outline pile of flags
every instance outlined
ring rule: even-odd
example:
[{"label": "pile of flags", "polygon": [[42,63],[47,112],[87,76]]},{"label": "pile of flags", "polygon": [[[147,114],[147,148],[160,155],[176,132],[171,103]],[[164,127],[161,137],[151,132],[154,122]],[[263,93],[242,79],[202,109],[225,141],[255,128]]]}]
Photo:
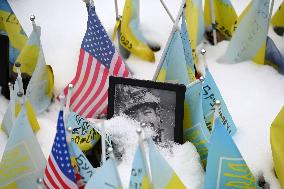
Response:
[{"label": "pile of flags", "polygon": [[[64,95],[68,97],[65,103],[61,98],[61,109],[58,116],[57,129],[50,155],[46,161],[34,133],[40,129],[36,116],[46,110],[51,102],[53,95],[54,76],[50,66],[46,65],[40,37],[41,29],[32,19],[33,30],[28,38],[24,32],[7,1],[0,0],[0,31],[9,37],[11,43],[9,60],[13,65],[13,71],[18,74],[15,83],[9,85],[10,93],[10,101],[2,122],[1,127],[9,137],[0,166],[0,188],[37,188],[45,186],[47,188],[114,188],[121,189],[122,185],[112,150],[111,135],[95,124],[90,122],[85,118],[99,118],[107,114],[109,76],[124,77],[132,77],[130,72],[123,60],[132,53],[141,58],[151,62],[155,61],[153,50],[149,45],[139,30],[139,0],[126,0],[122,18],[117,18],[116,30],[119,37],[119,53],[108,36],[92,4],[87,3],[88,20],[86,32],[81,45],[76,75],[70,83],[64,90]],[[181,5],[179,18],[174,24],[165,49],[154,76],[153,81],[180,83],[186,85],[186,90],[184,106],[183,140],[193,143],[200,156],[200,161],[206,171],[205,182],[205,188],[258,188],[257,180],[253,175],[234,142],[232,136],[237,132],[237,128],[206,62],[199,61],[197,47],[201,42],[206,29],[218,31],[225,39],[230,41],[223,59],[227,62],[234,63],[250,60],[260,64],[269,63],[277,66],[281,74],[284,74],[284,58],[268,34],[270,20],[276,32],[281,35],[283,28],[283,3],[271,20],[270,0],[253,0],[238,18],[230,0],[214,0],[212,5],[209,0],[205,0],[205,8],[203,14],[202,1],[192,0],[187,0]],[[158,150],[152,139],[146,139],[150,157],[146,157],[144,141],[138,132],[139,136],[137,148],[134,156],[130,178],[129,188],[159,189],[186,188],[182,181]],[[284,175],[281,160],[284,154],[280,152],[283,147],[281,136],[283,132],[283,109],[273,123],[271,129],[271,142],[276,173],[282,185]],[[108,159],[104,159],[100,168],[94,168],[87,158],[86,153],[100,142],[107,143],[108,151],[107,155]],[[31,77],[26,89],[23,85],[22,73]],[[197,70],[198,64],[204,64],[204,74]],[[66,103],[69,108],[64,116],[63,109]],[[107,152],[104,148],[103,154]]]}]

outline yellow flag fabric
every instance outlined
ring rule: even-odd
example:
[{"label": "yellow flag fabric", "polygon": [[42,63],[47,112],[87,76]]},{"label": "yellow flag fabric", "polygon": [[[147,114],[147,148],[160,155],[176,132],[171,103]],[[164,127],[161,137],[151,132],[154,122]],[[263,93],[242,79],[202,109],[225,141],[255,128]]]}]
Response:
[{"label": "yellow flag fabric", "polygon": [[283,162],[284,156],[284,137],[283,139],[284,133],[284,108],[283,106],[280,112],[279,112],[277,116],[274,120],[271,126],[270,131],[270,139],[272,152],[275,169],[276,174],[279,180],[281,187],[284,188],[284,160]]},{"label": "yellow flag fabric", "polygon": [[272,18],[271,22],[273,26],[282,27],[284,27],[284,1],[283,1],[280,6],[278,10],[274,15]]},{"label": "yellow flag fabric", "polygon": [[19,54],[21,50],[24,46],[27,40],[27,37],[22,27],[19,22],[19,21],[11,8],[7,0],[1,0],[0,3],[0,32],[2,32],[6,33],[8,37],[11,44],[10,52],[10,62],[14,63]]},{"label": "yellow flag fabric", "polygon": [[[16,61],[17,62],[21,64],[21,73],[25,73],[29,75],[31,77],[35,69],[37,63],[40,47],[40,43],[39,39],[40,33],[41,28],[39,26],[35,26],[29,38],[18,57]],[[14,65],[13,71],[16,72],[16,69]]]},{"label": "yellow flag fabric", "polygon": [[135,55],[144,60],[151,62],[155,62],[155,58],[154,53],[148,46],[145,42],[144,38],[139,30],[139,1],[137,0],[126,0],[125,3],[121,24],[121,28],[120,43],[123,47]]},{"label": "yellow flag fabric", "polygon": [[[230,0],[214,0],[214,10],[216,26],[216,29],[223,34],[226,38],[226,39],[230,39],[232,36],[231,29],[238,17],[234,8]],[[210,27],[212,23],[211,18],[210,4],[210,0],[205,0],[204,14],[205,16],[205,23],[206,27]]]}]

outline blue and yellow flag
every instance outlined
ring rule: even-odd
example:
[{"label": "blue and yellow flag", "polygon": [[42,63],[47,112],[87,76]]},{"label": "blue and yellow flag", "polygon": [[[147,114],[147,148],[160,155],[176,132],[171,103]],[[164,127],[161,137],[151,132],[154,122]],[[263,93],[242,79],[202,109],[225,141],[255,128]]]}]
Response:
[{"label": "blue and yellow flag", "polygon": [[284,75],[284,58],[283,56],[271,38],[267,36],[266,48],[265,57],[265,63],[271,65],[277,69],[280,73]]},{"label": "blue and yellow flag", "polygon": [[[21,73],[25,73],[29,75],[30,76],[32,76],[37,64],[40,47],[40,40],[41,28],[38,26],[34,26],[33,29],[32,33],[30,34],[29,38],[24,46],[21,51],[19,55],[15,61],[21,64],[20,70],[21,68]],[[13,71],[16,72],[16,68],[14,65]]]},{"label": "blue and yellow flag", "polygon": [[173,33],[169,39],[170,41],[167,49],[163,53],[163,58],[161,60],[159,73],[157,74],[157,78],[154,78],[158,81],[165,82],[165,81],[174,82],[186,85],[195,80],[195,71],[193,58],[192,53],[187,34],[185,20],[183,15],[182,23],[181,32],[173,28]]},{"label": "blue and yellow flag", "polygon": [[47,65],[46,65],[44,56],[42,48],[40,47],[39,55],[37,60],[36,67],[29,82],[27,89],[26,95],[28,100],[29,100],[37,114],[41,113],[47,109],[51,102],[52,96],[53,96],[54,78],[53,72],[51,66]]},{"label": "blue and yellow flag", "polygon": [[202,83],[198,80],[197,82],[187,87],[186,93],[185,95],[184,118],[183,130],[184,136],[184,141],[189,141],[194,144],[200,156],[201,161],[204,167],[206,166],[210,134],[205,122],[204,119],[202,107],[202,98],[201,94],[202,90]]},{"label": "blue and yellow flag", "polygon": [[102,166],[98,168],[94,174],[90,179],[88,183],[86,184],[85,189],[110,189],[108,188],[117,189],[122,189],[122,186],[119,174],[115,163],[113,159],[111,158],[109,158]]},{"label": "blue and yellow flag", "polygon": [[22,108],[15,122],[15,125],[12,129],[5,148],[4,152],[3,157],[0,164],[0,188],[9,189],[36,189],[39,187],[37,183],[37,179],[39,178],[43,179],[45,164],[46,166],[46,161],[39,144],[35,136],[32,131],[28,118],[28,113],[25,108]]},{"label": "blue and yellow flag", "polygon": [[120,40],[119,40],[121,45],[130,52],[142,59],[151,62],[155,62],[155,57],[154,53],[149,47],[146,43],[146,41],[144,37],[139,29],[139,0],[126,0],[124,8],[121,22],[120,35]]},{"label": "blue and yellow flag", "polygon": [[205,31],[205,26],[204,21],[203,10],[202,1],[198,0],[186,0],[185,15],[185,17],[187,25],[187,29],[189,37],[192,50],[192,53],[194,61],[195,67],[198,63],[197,51],[196,49],[198,44],[200,44],[203,38]]},{"label": "blue and yellow flag", "polygon": [[274,15],[271,20],[271,22],[274,28],[274,30],[278,35],[282,36],[284,33],[284,18],[283,20],[284,16],[284,1],[283,1],[280,6],[278,10]]},{"label": "blue and yellow flag", "polygon": [[211,136],[208,156],[207,163],[205,181],[205,185],[204,189],[210,189],[214,188],[218,189],[233,188],[245,188],[254,189],[258,188],[257,185],[256,180],[250,170],[246,163],[242,157],[237,147],[232,138],[223,126],[218,117],[215,121],[214,129]]},{"label": "blue and yellow flag", "polygon": [[99,141],[100,137],[100,135],[98,131],[94,128],[93,123],[90,122],[83,117],[73,112],[70,112],[67,119],[67,128],[70,127],[73,129],[72,132],[72,141],[77,144],[80,148],[81,150],[85,152],[89,150]]},{"label": "blue and yellow flag", "polygon": [[[214,11],[215,17],[216,29],[223,34],[226,38],[226,39],[230,39],[232,36],[231,30],[234,24],[238,17],[234,8],[230,0],[214,0]],[[205,0],[204,15],[205,13],[205,21],[206,27],[211,27],[212,24],[211,17],[210,0]]]},{"label": "blue and yellow flag", "polygon": [[142,155],[142,151],[140,146],[138,145],[136,150],[132,164],[132,166],[130,178],[129,189],[135,189],[139,188],[144,189],[150,189],[150,186],[149,179],[146,173],[147,173],[146,168],[147,170],[147,162],[145,162]]},{"label": "blue and yellow flag", "polygon": [[87,185],[86,184],[94,174],[95,172],[95,170],[87,158],[84,154],[80,149],[77,144],[75,144],[72,140],[69,145],[71,160],[75,159],[76,163],[76,166],[78,171],[80,175],[81,180],[83,185]]},{"label": "blue and yellow flag", "polygon": [[9,59],[10,63],[14,64],[21,51],[25,44],[27,40],[27,37],[22,27],[12,9],[7,1],[8,0],[0,0],[0,33],[6,34],[8,37],[10,42],[9,55]]},{"label": "blue and yellow flag", "polygon": [[152,139],[148,139],[149,147],[149,158],[151,170],[152,180],[152,184],[154,189],[171,189],[175,188],[182,189],[186,189],[186,187],[185,186],[177,175],[167,162],[160,153],[154,143]]},{"label": "blue and yellow flag", "polygon": [[248,60],[252,60],[259,64],[264,64],[265,57],[266,39],[268,31],[269,9],[269,4],[270,0],[253,0],[244,11],[244,13],[239,17],[238,21],[238,26],[232,37],[232,38],[227,48],[225,55],[225,61],[229,63],[236,63]]},{"label": "blue and yellow flag", "polygon": [[232,136],[236,131],[237,130],[235,125],[225,103],[219,90],[208,68],[206,68],[205,76],[202,88],[203,88],[202,97],[203,95],[202,101],[203,109],[203,113],[205,117],[205,121],[207,126],[210,131],[212,130],[212,125],[214,117],[214,113],[215,109],[214,107],[216,100],[220,100],[221,104],[219,111],[219,114],[223,125]]},{"label": "blue and yellow flag", "polygon": [[277,116],[274,120],[271,126],[270,131],[270,140],[273,158],[274,164],[274,168],[279,181],[282,188],[284,188],[284,165],[283,161],[284,157],[284,137],[283,139],[284,133],[284,108],[283,106],[280,112],[279,112]]}]

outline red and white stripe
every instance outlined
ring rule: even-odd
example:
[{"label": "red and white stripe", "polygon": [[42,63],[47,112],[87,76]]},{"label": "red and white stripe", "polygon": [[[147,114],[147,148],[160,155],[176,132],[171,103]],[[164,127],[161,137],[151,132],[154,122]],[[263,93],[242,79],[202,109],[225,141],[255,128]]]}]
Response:
[{"label": "red and white stripe", "polygon": [[[71,110],[85,117],[94,117],[102,113],[106,113],[108,100],[108,91],[109,83],[108,79],[109,75],[119,76],[126,77],[130,75],[118,52],[116,51],[113,57],[109,68],[106,67],[97,60],[90,54],[82,49],[81,48],[80,53],[79,60],[76,75],[72,82],[74,87],[72,91],[72,95],[70,103]],[[64,91],[66,95],[68,90],[67,86]]]},{"label": "red and white stripe", "polygon": [[52,154],[52,152],[49,157],[45,171],[44,179],[44,183],[47,188],[54,189],[52,188],[61,189],[77,189],[78,187],[76,183],[75,183],[64,175],[58,166]]}]

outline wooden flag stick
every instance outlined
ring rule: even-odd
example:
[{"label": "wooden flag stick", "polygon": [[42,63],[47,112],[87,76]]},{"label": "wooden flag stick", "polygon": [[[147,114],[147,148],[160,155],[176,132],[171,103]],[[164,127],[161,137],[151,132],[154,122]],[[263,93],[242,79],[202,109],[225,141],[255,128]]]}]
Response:
[{"label": "wooden flag stick", "polygon": [[175,22],[175,20],[169,10],[164,1],[165,0],[160,0],[161,3],[166,11],[168,15],[172,21],[174,24]]},{"label": "wooden flag stick", "polygon": [[137,128],[136,132],[138,136],[138,142],[139,148],[140,148],[142,153],[142,157],[146,167],[145,166],[146,172],[146,174],[149,180],[149,183],[151,187],[149,188],[152,188],[152,179],[150,174],[150,170],[148,164],[146,156],[146,153],[145,148],[143,143],[143,139],[141,135],[143,131],[141,128]]},{"label": "wooden flag stick", "polygon": [[213,119],[212,130],[213,131],[215,127],[215,121],[218,116],[219,118],[219,111],[221,104],[220,100],[216,100],[215,102],[214,109],[215,107]]},{"label": "wooden flag stick", "polygon": [[179,10],[179,12],[174,23],[172,30],[168,39],[164,50],[161,58],[160,59],[159,63],[152,79],[154,81],[156,81],[157,78],[161,68],[164,60],[167,53],[165,49],[167,49],[169,46],[172,38],[174,34],[178,29],[178,24],[179,20],[182,15],[185,5],[185,0],[183,0]]},{"label": "wooden flag stick", "polygon": [[216,27],[215,15],[214,0],[210,0],[210,7],[211,19],[212,27],[213,35],[214,47],[217,43],[217,40]]}]

